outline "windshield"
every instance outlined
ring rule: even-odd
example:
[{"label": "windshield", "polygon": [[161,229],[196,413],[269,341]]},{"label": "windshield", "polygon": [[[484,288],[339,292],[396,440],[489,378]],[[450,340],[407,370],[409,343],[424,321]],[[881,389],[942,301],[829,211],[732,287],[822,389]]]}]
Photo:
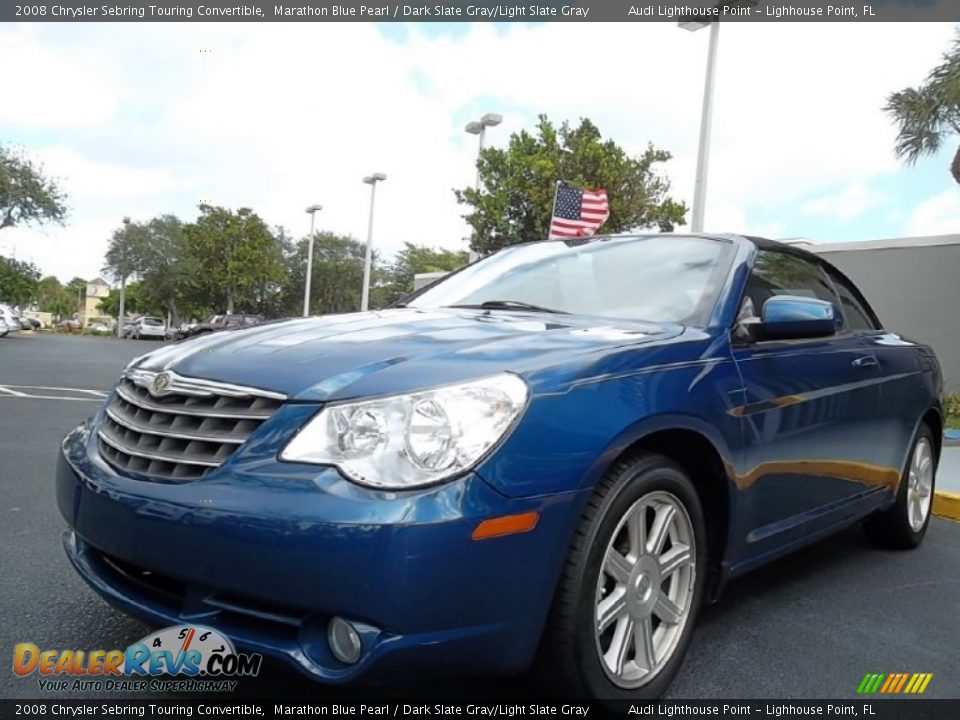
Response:
[{"label": "windshield", "polygon": [[611,238],[584,243],[551,241],[508,248],[462,270],[424,291],[407,304],[411,307],[428,308],[484,305],[490,309],[522,309],[521,304],[562,312],[665,322],[705,323],[726,273],[733,247],[731,243],[721,240],[672,235],[641,238]]}]

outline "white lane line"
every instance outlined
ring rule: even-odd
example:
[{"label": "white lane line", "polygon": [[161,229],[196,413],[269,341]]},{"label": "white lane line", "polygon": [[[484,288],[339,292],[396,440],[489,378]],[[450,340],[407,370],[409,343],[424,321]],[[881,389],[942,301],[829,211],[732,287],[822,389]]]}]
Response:
[{"label": "white lane line", "polygon": [[92,394],[101,397],[106,397],[108,393],[101,391],[78,388],[49,386],[30,386],[5,384],[0,386],[0,390],[12,388],[31,390],[46,390],[61,391]]},{"label": "white lane line", "polygon": [[[12,394],[8,395],[0,395],[0,399],[11,399],[15,398],[26,399],[59,400],[99,403],[103,400],[96,398],[83,398],[77,397],[55,396],[29,395],[21,394]],[[4,388],[0,388],[0,392],[2,392]]]},{"label": "white lane line", "polygon": [[[0,385],[0,398],[16,398],[89,402],[100,403],[108,394],[101,391],[77,388],[42,386],[4,385]],[[94,397],[82,397],[58,395],[50,395],[22,392],[22,390],[68,392],[80,394],[91,395]]]}]

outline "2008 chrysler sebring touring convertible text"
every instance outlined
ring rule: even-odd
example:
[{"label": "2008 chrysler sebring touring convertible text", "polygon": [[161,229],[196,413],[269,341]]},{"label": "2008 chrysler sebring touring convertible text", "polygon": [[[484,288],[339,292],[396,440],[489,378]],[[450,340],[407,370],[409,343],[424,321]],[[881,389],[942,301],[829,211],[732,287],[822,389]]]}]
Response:
[{"label": "2008 chrysler sebring touring convertible text", "polygon": [[682,662],[702,603],[717,596],[725,581],[862,518],[868,537],[887,547],[914,548],[927,530],[941,438],[941,371],[932,350],[884,328],[853,283],[822,259],[797,248],[740,236],[649,235],[540,242],[508,248],[452,274],[389,310],[271,323],[164,346],[132,362],[102,409],[64,439],[57,481],[59,506],[70,527],[64,541],[71,562],[91,586],[116,606],[156,624],[200,622],[217,627],[240,646],[284,659],[317,680],[336,683],[393,670],[515,673],[536,662],[554,666],[570,695],[640,699],[662,693]]}]

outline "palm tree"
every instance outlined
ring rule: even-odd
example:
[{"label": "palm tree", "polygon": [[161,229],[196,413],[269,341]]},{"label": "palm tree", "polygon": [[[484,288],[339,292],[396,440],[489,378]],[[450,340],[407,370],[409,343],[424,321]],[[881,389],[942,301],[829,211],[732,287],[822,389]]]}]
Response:
[{"label": "palm tree", "polygon": [[[889,96],[884,110],[892,116],[899,128],[895,146],[896,155],[912,165],[919,157],[938,153],[949,135],[960,135],[960,35],[957,36],[950,51],[944,54],[943,62],[932,70],[923,84],[918,87],[904,89]],[[955,181],[960,185],[960,148],[949,167]]]}]

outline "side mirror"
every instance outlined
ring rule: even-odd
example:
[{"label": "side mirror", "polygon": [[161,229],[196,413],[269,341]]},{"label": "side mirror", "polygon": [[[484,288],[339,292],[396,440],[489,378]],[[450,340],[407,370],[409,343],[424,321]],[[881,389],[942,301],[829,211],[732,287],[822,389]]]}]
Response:
[{"label": "side mirror", "polygon": [[761,321],[749,326],[751,338],[758,340],[814,338],[835,335],[839,329],[841,318],[834,303],[812,298],[785,295],[771,297],[764,303],[761,313]]}]

